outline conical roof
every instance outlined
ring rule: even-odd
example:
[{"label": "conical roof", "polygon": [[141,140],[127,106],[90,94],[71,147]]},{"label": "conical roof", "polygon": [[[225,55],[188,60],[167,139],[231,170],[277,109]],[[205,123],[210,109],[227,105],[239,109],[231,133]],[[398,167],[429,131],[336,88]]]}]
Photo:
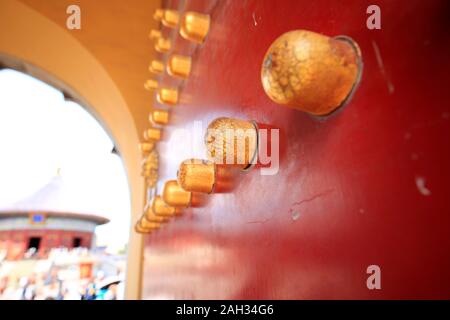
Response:
[{"label": "conical roof", "polygon": [[102,213],[102,207],[95,201],[97,197],[91,194],[87,194],[78,188],[68,185],[59,173],[53,177],[48,183],[31,195],[11,205],[0,208],[0,215],[9,214],[20,213],[37,212],[52,213],[60,215],[78,216],[95,220],[99,223],[105,223],[109,221]]}]

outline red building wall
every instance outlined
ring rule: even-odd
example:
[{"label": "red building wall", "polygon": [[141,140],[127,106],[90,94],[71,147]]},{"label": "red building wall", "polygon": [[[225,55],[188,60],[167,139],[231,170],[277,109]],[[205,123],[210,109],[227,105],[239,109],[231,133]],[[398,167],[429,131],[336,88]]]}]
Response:
[{"label": "red building wall", "polygon": [[60,247],[73,248],[73,242],[74,238],[80,238],[81,240],[80,246],[82,247],[91,248],[93,233],[85,232],[58,230],[31,230],[20,230],[0,231],[0,249],[6,249],[8,252],[7,259],[12,260],[21,259],[26,251],[27,251],[30,238],[35,237],[40,237],[41,239],[39,250],[36,255],[39,257],[44,257],[49,253],[50,249]]}]

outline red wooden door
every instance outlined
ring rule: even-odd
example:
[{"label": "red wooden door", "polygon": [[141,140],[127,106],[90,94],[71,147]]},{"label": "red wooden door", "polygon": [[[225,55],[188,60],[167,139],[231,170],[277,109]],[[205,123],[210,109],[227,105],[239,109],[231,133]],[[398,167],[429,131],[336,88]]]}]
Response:
[{"label": "red wooden door", "polygon": [[[170,85],[180,85],[180,103],[171,109],[173,122],[164,129],[165,140],[159,144],[161,159],[160,181],[175,179],[179,163],[187,158],[205,156],[204,149],[191,147],[194,142],[201,146],[195,127],[196,120],[204,130],[210,121],[221,116],[253,120],[280,128],[282,148],[279,173],[263,177],[257,169],[240,174],[238,186],[230,193],[209,195],[206,207],[186,209],[184,215],[146,238],[143,297],[225,299],[232,298],[255,299],[295,299],[450,298],[450,200],[450,93],[448,89],[449,61],[449,2],[436,0],[376,1],[381,10],[381,30],[369,30],[366,25],[368,1],[330,1],[270,0],[222,1],[195,0],[191,1],[167,1],[166,7],[210,13],[211,28],[204,45],[192,45],[170,30],[164,28],[164,33],[176,40],[175,52],[193,56],[193,69],[189,78],[183,82],[165,76],[161,82]],[[305,29],[330,36],[345,35],[352,37],[361,48],[364,67],[361,83],[352,100],[334,115],[321,119],[275,104],[265,94],[260,81],[260,70],[263,57],[271,43],[283,33],[296,29]],[[369,265],[378,265],[381,271],[381,289],[369,290],[366,284]],[[176,138],[173,134],[182,127],[193,137]]]}]

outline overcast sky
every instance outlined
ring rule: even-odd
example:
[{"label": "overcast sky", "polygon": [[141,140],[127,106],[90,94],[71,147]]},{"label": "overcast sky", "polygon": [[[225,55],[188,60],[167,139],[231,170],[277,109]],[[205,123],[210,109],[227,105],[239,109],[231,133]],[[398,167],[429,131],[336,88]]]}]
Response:
[{"label": "overcast sky", "polygon": [[96,232],[99,245],[107,245],[113,250],[120,248],[127,242],[129,229],[130,205],[129,192],[126,175],[121,159],[116,155],[111,153],[113,142],[106,132],[90,114],[78,104],[64,101],[61,92],[42,82],[24,74],[10,70],[1,70],[0,75],[0,208],[4,208],[32,194],[48,183],[56,174],[59,167],[63,179],[87,209],[91,209],[94,213],[105,216],[112,222],[97,228]]}]

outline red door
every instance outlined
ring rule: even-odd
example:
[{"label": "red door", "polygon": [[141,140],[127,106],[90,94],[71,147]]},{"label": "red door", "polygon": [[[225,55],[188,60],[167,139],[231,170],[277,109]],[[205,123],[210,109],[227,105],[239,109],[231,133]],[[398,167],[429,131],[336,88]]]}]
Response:
[{"label": "red door", "polygon": [[[256,169],[241,173],[236,187],[229,193],[209,195],[206,206],[185,210],[183,215],[146,238],[143,297],[226,299],[344,299],[450,298],[450,200],[450,91],[448,85],[450,47],[449,1],[376,1],[381,10],[381,30],[369,30],[366,25],[368,1],[330,1],[270,0],[222,1],[195,0],[191,1],[167,1],[166,7],[210,13],[211,28],[204,45],[194,45],[181,38],[176,31],[163,27],[163,33],[176,41],[174,52],[193,56],[191,76],[183,82],[164,75],[161,84],[180,86],[180,103],[171,109],[172,121],[164,130],[165,138],[159,145],[161,165],[160,181],[175,179],[178,165],[187,158],[205,156],[204,150],[193,148],[189,139],[201,145],[195,135],[195,120],[203,129],[216,117],[230,117],[256,121],[280,128],[282,149],[278,174],[264,176]],[[354,39],[361,49],[364,68],[360,84],[351,101],[341,110],[326,118],[313,117],[300,111],[278,105],[268,98],[261,85],[260,70],[264,55],[273,41],[284,32],[305,29],[329,36],[346,35]],[[373,271],[370,266],[378,266],[382,288],[368,288],[367,281]],[[177,140],[173,133],[184,127],[191,135]]]}]

